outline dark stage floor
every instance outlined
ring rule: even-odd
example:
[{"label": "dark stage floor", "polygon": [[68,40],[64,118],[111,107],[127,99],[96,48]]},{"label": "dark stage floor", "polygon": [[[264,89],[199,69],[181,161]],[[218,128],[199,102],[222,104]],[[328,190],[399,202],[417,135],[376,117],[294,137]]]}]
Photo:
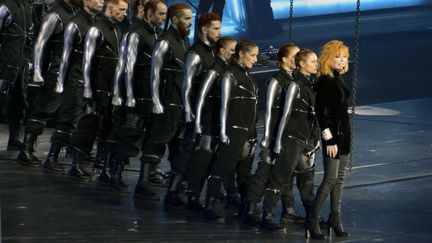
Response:
[{"label": "dark stage floor", "polygon": [[[272,233],[248,228],[241,224],[233,211],[227,210],[225,214],[227,222],[223,224],[212,224],[205,221],[199,216],[185,210],[180,211],[164,210],[161,202],[146,202],[133,200],[130,192],[121,194],[95,182],[80,182],[72,179],[65,175],[55,176],[43,173],[40,168],[22,167],[13,160],[15,153],[1,152],[0,169],[1,228],[3,242],[168,242],[208,241],[229,242],[305,242],[302,226],[288,226],[285,233]],[[345,227],[353,235],[348,239],[332,239],[339,242],[432,242],[432,224],[430,220],[432,213],[432,112],[432,98],[411,100],[357,107],[359,115],[356,117],[354,161],[352,173],[346,179],[343,207],[343,216]],[[138,165],[138,161],[134,159],[125,179],[132,189],[138,175],[134,170]],[[0,150],[4,152],[7,138],[5,126],[0,126]],[[49,132],[40,138],[38,151],[47,151]],[[319,157],[315,182],[317,186],[322,177],[322,165]],[[168,170],[168,163],[163,161],[162,168]],[[327,205],[321,216],[327,216]],[[165,188],[159,188],[159,193],[163,195]],[[297,208],[301,210],[297,199]],[[45,154],[38,153],[42,158]]]}]

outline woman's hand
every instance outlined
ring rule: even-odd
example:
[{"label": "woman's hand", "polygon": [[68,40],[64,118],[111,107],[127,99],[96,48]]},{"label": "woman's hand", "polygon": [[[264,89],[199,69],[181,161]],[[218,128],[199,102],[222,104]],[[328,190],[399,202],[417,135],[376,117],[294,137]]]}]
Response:
[{"label": "woman's hand", "polygon": [[326,148],[327,156],[332,157],[330,158],[335,158],[336,154],[337,156],[338,149],[337,145],[327,145]]}]

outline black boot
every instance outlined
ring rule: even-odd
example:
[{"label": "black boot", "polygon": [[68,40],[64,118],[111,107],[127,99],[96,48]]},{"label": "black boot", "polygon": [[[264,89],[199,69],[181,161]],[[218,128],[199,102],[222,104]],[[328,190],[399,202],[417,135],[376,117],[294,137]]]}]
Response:
[{"label": "black boot", "polygon": [[339,157],[340,161],[339,168],[336,181],[330,194],[331,209],[331,213],[327,222],[328,232],[329,237],[332,228],[337,237],[349,237],[349,233],[344,231],[341,220],[341,206],[342,200],[343,184],[344,176],[345,178],[346,167],[349,161],[349,155],[340,155]]},{"label": "black boot", "polygon": [[307,222],[305,226],[306,231],[305,236],[306,238],[319,239],[324,239],[327,237],[321,233],[321,231],[319,221],[319,217],[310,216],[312,217],[308,220],[305,221]]},{"label": "black boot", "polygon": [[68,172],[69,176],[71,176],[77,179],[86,180],[90,178],[91,176],[91,174],[84,169],[83,166],[84,154],[74,149],[72,153],[72,166],[70,170]]},{"label": "black boot", "polygon": [[21,151],[25,149],[24,145],[20,138],[20,125],[18,124],[14,124],[10,123],[9,126],[9,137],[7,147],[7,151]]},{"label": "black boot", "polygon": [[[96,163],[94,164],[94,168],[99,168],[101,171],[98,178],[99,182],[100,182],[105,185],[108,184],[109,186],[113,186],[116,187],[111,183],[115,182],[115,178],[114,177],[112,182],[111,180],[112,176],[112,173],[111,176],[108,172],[108,168],[110,168],[110,172],[113,173],[117,173],[118,168],[117,167],[118,165],[116,164],[115,166],[112,160],[112,153],[107,153],[102,162],[102,166],[96,166],[95,167]],[[98,160],[97,158],[95,162]]]},{"label": "black boot", "polygon": [[107,153],[107,160],[110,160],[109,165],[110,163],[110,176],[108,184],[111,188],[118,190],[126,190],[128,187],[124,181],[122,179],[122,174],[124,170],[124,162],[119,162],[113,159],[110,158],[112,158],[112,154],[111,153]]},{"label": "black boot", "polygon": [[285,229],[283,226],[281,226],[275,222],[274,221],[274,216],[275,210],[277,203],[281,196],[280,189],[274,188],[266,188],[264,196],[263,207],[263,216],[260,225],[263,228],[270,231],[281,231]]},{"label": "black boot", "polygon": [[274,221],[274,217],[273,213],[268,212],[264,211],[263,216],[263,217],[260,224],[261,228],[265,229],[269,231],[278,232],[284,231],[285,229],[286,228],[282,226]]},{"label": "black boot", "polygon": [[186,207],[186,208],[196,212],[200,212],[204,210],[204,206],[201,203],[199,199],[200,199],[198,194],[193,192],[189,192],[188,195],[188,201]]},{"label": "black boot", "polygon": [[62,167],[57,164],[58,162],[58,157],[62,147],[58,144],[54,143],[52,143],[46,160],[44,161],[42,166],[44,171],[46,172],[59,173],[63,173],[64,171],[63,167]]},{"label": "black boot", "polygon": [[253,227],[257,227],[259,223],[260,219],[260,215],[257,208],[257,204],[255,203],[249,202],[245,202],[244,204],[243,223]]},{"label": "black boot", "polygon": [[32,166],[37,166],[41,164],[41,161],[33,154],[34,150],[34,144],[37,138],[37,135],[32,133],[26,133],[24,137],[24,149],[20,151],[20,152],[17,157],[17,161],[23,165]]},{"label": "black boot", "polygon": [[206,200],[206,205],[205,210],[203,215],[205,219],[206,219],[213,222],[219,223],[223,223],[225,222],[224,218],[216,213],[216,211],[218,199],[214,197],[211,197]]},{"label": "black boot", "polygon": [[297,212],[294,207],[285,207],[285,205],[283,205],[282,211],[282,215],[280,221],[283,224],[291,224],[304,223],[304,218],[300,216]]},{"label": "black boot", "polygon": [[184,206],[184,202],[180,199],[178,192],[179,192],[179,187],[181,180],[182,182],[183,175],[172,172],[171,171],[170,180],[170,181],[168,189],[164,199],[164,207],[179,207]]},{"label": "black boot", "polygon": [[134,196],[135,198],[151,200],[160,200],[159,194],[152,189],[149,184],[149,178],[150,174],[151,164],[141,161],[140,175],[138,181],[137,185],[135,187],[134,192]]}]

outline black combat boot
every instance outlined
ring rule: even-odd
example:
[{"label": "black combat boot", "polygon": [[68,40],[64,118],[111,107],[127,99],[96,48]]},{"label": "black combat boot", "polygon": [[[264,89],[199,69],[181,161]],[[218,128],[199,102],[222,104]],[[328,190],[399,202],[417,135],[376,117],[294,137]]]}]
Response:
[{"label": "black combat boot", "polygon": [[156,192],[151,188],[149,183],[150,183],[149,179],[150,175],[151,164],[141,161],[140,175],[138,181],[137,185],[135,186],[134,193],[134,197],[139,199],[156,200],[160,200],[159,194]]},{"label": "black combat boot", "polygon": [[37,135],[32,133],[26,133],[24,137],[24,149],[20,151],[20,152],[17,157],[17,161],[23,165],[32,166],[37,166],[41,164],[41,161],[33,154],[34,150],[34,145],[37,138]]},{"label": "black combat boot", "polygon": [[61,150],[61,148],[63,147],[56,143],[52,143],[46,160],[44,161],[42,166],[44,171],[46,172],[59,173],[63,173],[64,171],[63,167],[59,166],[58,163],[58,157]]}]

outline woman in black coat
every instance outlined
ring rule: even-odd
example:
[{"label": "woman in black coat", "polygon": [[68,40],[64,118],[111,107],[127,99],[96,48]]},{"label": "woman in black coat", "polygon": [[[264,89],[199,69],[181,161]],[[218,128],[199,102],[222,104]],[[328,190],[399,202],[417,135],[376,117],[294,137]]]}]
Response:
[{"label": "woman in black coat", "polygon": [[327,223],[329,235],[332,228],[337,236],[348,237],[349,233],[344,231],[341,222],[341,203],[343,183],[347,164],[349,163],[351,148],[351,135],[350,124],[347,101],[351,96],[351,92],[343,80],[342,75],[348,71],[348,63],[349,51],[347,46],[343,42],[336,40],[331,40],[322,47],[319,63],[318,79],[316,91],[316,114],[321,130],[323,149],[324,173],[324,178],[319,188],[314,201],[312,212],[311,224],[309,230],[313,238],[326,238],[321,233],[319,225],[319,217],[321,209],[326,198],[330,193],[330,198],[331,212]]}]

